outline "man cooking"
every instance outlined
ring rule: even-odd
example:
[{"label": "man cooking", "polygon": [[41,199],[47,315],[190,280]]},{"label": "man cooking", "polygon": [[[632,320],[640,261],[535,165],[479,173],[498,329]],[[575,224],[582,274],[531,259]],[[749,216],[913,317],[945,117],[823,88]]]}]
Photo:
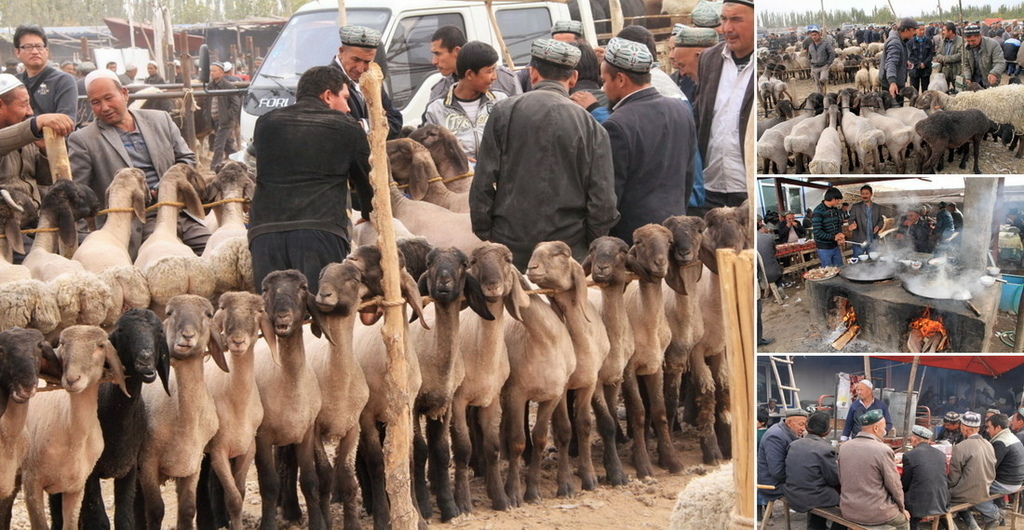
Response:
[{"label": "man cooking", "polygon": [[881,213],[881,208],[872,202],[873,194],[873,188],[866,184],[859,189],[862,202],[854,204],[851,208],[850,217],[851,240],[865,244],[853,243],[853,255],[859,255],[868,252],[872,247],[877,235],[884,225],[884,219]]},{"label": "man cooking", "polygon": [[830,186],[825,192],[822,202],[813,210],[812,217],[813,237],[816,245],[819,258],[822,267],[834,266],[839,267],[843,265],[843,261],[841,244],[845,241],[845,236],[842,231],[842,221],[839,207],[842,202],[842,192],[836,188]]}]

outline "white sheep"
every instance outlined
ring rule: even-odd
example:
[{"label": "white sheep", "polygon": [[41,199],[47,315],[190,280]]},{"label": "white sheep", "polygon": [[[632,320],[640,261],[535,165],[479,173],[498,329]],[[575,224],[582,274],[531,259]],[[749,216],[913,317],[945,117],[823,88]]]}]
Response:
[{"label": "white sheep", "polygon": [[36,329],[47,335],[56,329],[61,320],[61,309],[58,305],[52,287],[48,284],[37,280],[32,279],[11,282],[0,285],[0,329],[10,329],[14,327],[20,327]]},{"label": "white sheep", "polygon": [[882,52],[884,48],[884,43],[880,42],[873,42],[868,44],[865,51],[865,56],[872,57]]},{"label": "white sheep", "polygon": [[67,530],[76,529],[86,481],[103,450],[104,442],[97,412],[99,385],[106,367],[122,390],[126,393],[123,369],[116,351],[109,341],[105,330],[94,326],[73,326],[62,331],[56,353],[63,368],[62,385],[67,392],[48,392],[31,399],[27,423],[29,446],[21,469],[26,503],[33,530],[42,530],[48,528],[45,511],[44,494],[63,494],[63,528]]},{"label": "white sheep", "polygon": [[847,147],[850,153],[849,158],[849,170],[853,170],[855,160],[859,162],[866,173],[877,173],[881,167],[878,156],[878,148],[886,143],[884,133],[872,125],[868,119],[854,114],[845,103],[842,118],[842,127]]},{"label": "white sheep", "polygon": [[708,474],[694,479],[678,494],[669,525],[669,530],[718,530],[724,527],[733,528],[743,526],[727,523],[732,520],[732,513],[736,497],[732,463],[727,463]]},{"label": "white sheep", "polygon": [[392,186],[390,190],[393,216],[401,222],[412,234],[425,237],[434,247],[446,247],[453,246],[467,253],[470,253],[483,242],[473,233],[469,214],[453,212],[440,206],[407,198],[397,187]]},{"label": "white sheep", "polygon": [[881,82],[879,76],[879,71],[877,67],[874,62],[869,62],[869,78],[871,85],[871,90],[877,90],[881,88]]},{"label": "white sheep", "polygon": [[814,117],[802,121],[794,126],[790,134],[785,137],[783,145],[787,152],[793,154],[797,173],[802,173],[806,171],[806,164],[813,158],[818,140],[822,132],[826,128],[828,117],[827,113],[823,113]]},{"label": "white sheep", "polygon": [[107,190],[106,195],[108,210],[105,223],[100,229],[90,233],[75,252],[72,259],[82,264],[83,269],[98,274],[112,267],[132,265],[129,248],[132,231],[133,219],[137,219],[140,223],[145,223],[145,204],[149,193],[143,171],[133,168],[126,168],[117,172]]},{"label": "white sheep", "polygon": [[926,90],[944,93],[948,92],[949,88],[945,75],[941,70],[934,70],[931,75]]},{"label": "white sheep", "polygon": [[789,154],[785,146],[785,139],[796,125],[813,117],[813,110],[809,110],[795,116],[791,119],[778,124],[766,131],[757,142],[757,155],[763,159],[763,173],[767,174],[771,172],[771,167],[774,163],[776,173],[786,173],[788,166]]},{"label": "white sheep", "polygon": [[392,176],[397,186],[407,186],[410,197],[414,200],[420,200],[441,206],[454,212],[469,213],[468,193],[454,193],[444,185],[429,151],[422,144],[407,138],[387,141],[387,148]]},{"label": "white sheep", "polygon": [[247,168],[238,162],[230,161],[222,166],[207,189],[207,197],[211,202],[230,201],[213,207],[218,223],[217,229],[212,232],[201,257],[205,258],[214,252],[221,244],[230,239],[247,236],[246,220],[242,201],[251,199],[255,186]]},{"label": "white sheep", "polygon": [[693,0],[664,0],[661,5],[661,14],[682,15],[691,13],[699,1]]},{"label": "white sheep", "polygon": [[[886,140],[885,144],[889,152],[889,155],[896,165],[897,172],[903,174],[906,170],[906,160],[904,155],[907,147],[914,142],[915,137],[918,137],[912,128],[906,125],[898,119],[886,116],[880,106],[876,107],[865,105],[862,100],[861,109],[861,116],[867,118],[872,125],[884,133]],[[869,94],[863,98],[871,97],[879,100],[881,99]]]},{"label": "white sheep", "polygon": [[833,103],[825,114],[828,118],[828,126],[822,131],[816,147],[813,158],[809,164],[809,169],[812,174],[839,174],[842,160],[843,148],[843,142],[838,131],[839,121],[839,113],[838,106]]},{"label": "white sheep", "polygon": [[220,294],[230,291],[254,291],[254,280],[252,264],[252,256],[246,236],[238,236],[221,242],[215,250],[209,255],[205,254],[202,258],[211,271],[215,280],[213,294]]},{"label": "white sheep", "polygon": [[[351,247],[354,248],[361,246],[378,244],[378,234],[372,221],[368,221],[360,222],[359,214],[353,211],[353,227],[351,235]],[[413,233],[409,231],[401,221],[393,217],[390,220],[397,239],[416,237]]]},{"label": "white sheep", "polygon": [[452,132],[441,126],[434,124],[426,124],[412,132],[409,137],[425,146],[430,152],[438,172],[447,188],[456,193],[467,193],[471,187],[473,172],[470,167],[468,159],[459,142]]},{"label": "white sheep", "polygon": [[75,223],[78,219],[95,214],[98,200],[92,190],[87,187],[65,180],[61,180],[53,185],[42,201],[38,226],[40,231],[36,236],[31,249],[22,263],[31,271],[33,278],[45,281],[51,280],[62,274],[73,272],[81,272],[85,270],[81,263],[65,258],[60,252],[60,244],[72,249],[78,245]]},{"label": "white sheep", "polygon": [[954,97],[947,98],[944,105],[945,110],[958,110],[977,109],[982,111],[991,120],[997,123],[1007,123],[1013,125],[1015,134],[1020,135],[1024,134],[1024,85],[1015,84],[994,87],[975,92],[968,91],[959,93]]},{"label": "white sheep", "polygon": [[855,85],[858,90],[865,92],[870,91],[872,87],[871,74],[869,64],[866,62],[862,62],[858,70],[855,75]]}]

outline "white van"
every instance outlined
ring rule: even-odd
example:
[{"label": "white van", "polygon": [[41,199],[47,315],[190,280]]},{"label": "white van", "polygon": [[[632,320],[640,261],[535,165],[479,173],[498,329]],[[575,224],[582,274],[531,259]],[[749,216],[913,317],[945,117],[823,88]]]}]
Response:
[{"label": "white van", "polygon": [[[376,29],[382,32],[383,39],[376,61],[384,70],[386,88],[396,108],[402,112],[405,125],[418,125],[428,102],[430,88],[441,78],[432,62],[429,39],[440,26],[454,25],[462,29],[468,40],[479,40],[498,47],[483,2],[440,0],[346,0],[347,23]],[[340,45],[337,22],[337,0],[309,2],[298,9],[276,39],[257,74],[252,80],[242,108],[241,129],[244,143],[251,142],[256,119],[272,109],[292,104],[298,79],[310,67],[330,64]],[[570,19],[568,5],[554,2],[499,2],[494,5],[495,16],[506,44],[517,67],[528,64],[531,44],[535,39],[549,36],[553,21]]]}]

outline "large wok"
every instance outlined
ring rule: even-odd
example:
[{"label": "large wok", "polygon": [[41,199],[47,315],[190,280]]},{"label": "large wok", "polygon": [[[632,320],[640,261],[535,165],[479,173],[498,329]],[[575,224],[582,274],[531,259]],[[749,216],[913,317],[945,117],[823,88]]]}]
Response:
[{"label": "large wok", "polygon": [[972,296],[971,289],[959,282],[929,274],[918,274],[904,279],[903,286],[908,292],[924,298],[946,300],[970,300]]},{"label": "large wok", "polygon": [[874,282],[894,278],[897,272],[898,266],[895,262],[889,261],[871,261],[867,262],[860,262],[853,264],[849,264],[841,268],[840,275],[849,280],[860,282]]}]

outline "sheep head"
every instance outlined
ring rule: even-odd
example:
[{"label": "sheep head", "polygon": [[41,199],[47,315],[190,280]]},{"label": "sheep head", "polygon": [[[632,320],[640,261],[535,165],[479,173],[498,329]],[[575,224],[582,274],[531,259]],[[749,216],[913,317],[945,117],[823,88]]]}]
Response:
[{"label": "sheep head", "polygon": [[628,251],[627,268],[639,276],[642,282],[659,283],[669,274],[669,256],[673,248],[674,237],[672,231],[664,226],[656,224],[649,224],[638,228],[633,232],[634,244]]},{"label": "sheep head", "polygon": [[149,195],[149,191],[144,172],[135,168],[123,168],[116,173],[106,192],[106,202],[108,206],[118,202],[115,198],[125,195],[129,198],[136,217],[140,222],[145,223],[145,206]]},{"label": "sheep head", "polygon": [[167,170],[161,178],[158,190],[158,202],[182,202],[185,209],[198,218],[204,220],[205,214],[200,198],[205,192],[206,186],[205,181],[195,169],[185,163],[177,163]]},{"label": "sheep head", "polygon": [[166,305],[166,318],[164,322],[164,328],[171,359],[184,360],[203,356],[208,350],[218,367],[225,372],[229,371],[223,352],[212,332],[213,307],[209,300],[197,295],[178,295],[171,298]]},{"label": "sheep head", "polygon": [[425,237],[405,237],[397,240],[397,246],[401,256],[404,258],[404,267],[413,278],[420,278],[427,269],[427,256],[434,248]]},{"label": "sheep head", "polygon": [[67,180],[58,180],[51,188],[43,199],[40,209],[42,217],[48,222],[49,226],[58,228],[60,240],[66,247],[77,248],[77,232],[76,223],[79,219],[96,216],[99,206],[99,201],[96,195],[89,187]]},{"label": "sheep head", "polygon": [[489,302],[504,301],[505,306],[510,315],[517,320],[522,321],[521,310],[530,304],[530,300],[520,282],[520,275],[513,263],[513,256],[511,252],[505,245],[491,242],[487,242],[473,250],[470,262],[469,272],[480,284],[484,298]]},{"label": "sheep head", "polygon": [[17,327],[0,333],[0,416],[10,399],[15,403],[25,403],[35,394],[41,369],[45,366],[45,373],[58,378],[62,375],[60,364],[51,348],[40,331]]},{"label": "sheep head", "polygon": [[427,256],[427,270],[420,278],[418,284],[420,295],[430,295],[438,305],[446,305],[458,302],[464,295],[469,307],[482,318],[494,321],[494,317],[488,309],[482,288],[476,278],[469,274],[469,258],[460,250],[454,247],[444,249],[434,248]]},{"label": "sheep head", "polygon": [[290,337],[297,332],[301,333],[301,327],[307,312],[308,282],[304,274],[294,269],[274,271],[265,278],[262,284],[263,298],[265,306],[265,312],[261,320],[264,337],[270,347],[271,353],[276,363],[280,364],[277,342],[277,337]]},{"label": "sheep head", "polygon": [[16,190],[10,190],[0,187],[0,195],[4,199],[0,204],[0,225],[2,232],[11,248],[21,254],[25,253],[23,242],[20,232],[20,227],[27,218],[37,213],[31,200],[27,195]]},{"label": "sheep head", "polygon": [[124,370],[117,353],[104,330],[96,326],[79,326],[71,326],[61,332],[56,354],[63,368],[62,386],[70,393],[79,393],[99,383],[104,375],[105,367],[111,375],[114,383],[118,385],[124,394],[130,397],[125,384]]},{"label": "sheep head", "polygon": [[[590,321],[587,309],[588,304],[586,280],[582,266],[572,256],[571,249],[566,243],[559,241],[540,242],[535,248],[528,263],[527,272],[528,278],[542,288],[560,291],[572,291],[575,296],[573,304],[580,308],[586,320]],[[552,304],[553,309],[558,304]]]},{"label": "sheep head", "polygon": [[408,192],[413,200],[422,200],[425,196],[432,180],[439,177],[438,171],[429,151],[422,144],[407,138],[401,138],[387,142],[387,151],[392,178],[398,185],[408,185]]},{"label": "sheep head", "polygon": [[255,189],[254,177],[247,166],[241,163],[229,160],[218,165],[216,175],[206,189],[205,198],[211,202],[229,198],[240,198],[251,199]]},{"label": "sheep head", "polygon": [[138,379],[141,383],[152,383],[159,377],[165,392],[169,395],[170,352],[162,323],[153,311],[146,309],[129,309],[117,320],[115,330],[109,334],[109,339],[116,351],[127,376]]},{"label": "sheep head", "polygon": [[245,292],[229,292],[221,295],[219,299],[218,308],[213,318],[213,336],[220,345],[234,356],[239,357],[243,355],[253,347],[259,335],[265,307],[263,298],[253,293]]},{"label": "sheep head", "polygon": [[[381,266],[381,254],[379,248],[375,245],[365,245],[356,248],[346,259],[354,264],[360,271],[364,283],[369,290],[371,296],[383,296],[383,276],[384,272]],[[421,299],[416,281],[411,276],[405,268],[403,255],[399,250],[398,254],[401,292],[405,300],[411,307],[424,329],[430,329],[423,318]],[[376,322],[383,314],[378,306],[371,306],[361,311],[361,321],[366,325],[370,325]]]},{"label": "sheep head", "polygon": [[623,285],[627,282],[627,263],[629,247],[622,239],[611,236],[603,236],[592,241],[589,247],[588,253],[581,265],[585,275],[591,276],[595,282],[600,284]]},{"label": "sheep head", "polygon": [[700,251],[700,259],[711,271],[717,274],[717,258],[714,251],[723,248],[731,248],[738,251],[751,247],[752,239],[748,224],[749,214],[749,203],[745,201],[741,206],[716,208],[708,211],[704,218],[707,228]]},{"label": "sheep head", "polygon": [[412,132],[408,138],[418,142],[428,149],[436,166],[440,168],[446,163],[451,165],[452,170],[460,174],[466,173],[470,170],[468,159],[455,136],[446,128],[433,124],[427,124]]},{"label": "sheep head", "polygon": [[673,234],[673,242],[670,254],[670,270],[665,279],[670,288],[684,296],[689,294],[688,284],[699,280],[703,269],[703,265],[696,265],[696,278],[692,279],[690,274],[685,274],[690,265],[698,263],[706,229],[706,224],[703,218],[692,216],[675,216],[664,220],[663,225]]}]

